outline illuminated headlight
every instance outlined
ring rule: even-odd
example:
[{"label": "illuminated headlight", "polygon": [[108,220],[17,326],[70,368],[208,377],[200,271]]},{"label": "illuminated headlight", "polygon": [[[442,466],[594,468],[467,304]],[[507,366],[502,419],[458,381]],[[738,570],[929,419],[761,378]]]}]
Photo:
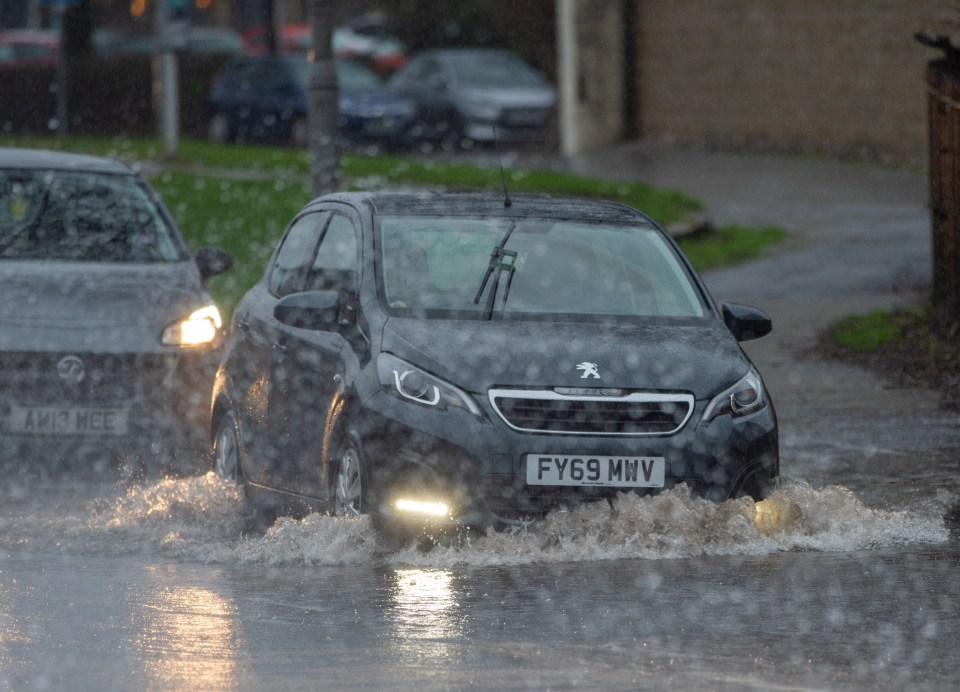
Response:
[{"label": "illuminated headlight", "polygon": [[208,344],[216,340],[222,325],[222,319],[216,306],[210,305],[195,311],[185,319],[169,325],[163,330],[161,340],[164,345],[187,347],[198,346]]},{"label": "illuminated headlight", "polygon": [[408,514],[415,514],[439,517],[448,516],[450,511],[448,506],[442,502],[417,500],[401,498],[396,501],[395,505],[396,511]]},{"label": "illuminated headlight", "polygon": [[428,373],[421,369],[394,356],[385,353],[378,356],[377,365],[379,381],[386,392],[393,396],[423,405],[440,409],[446,409],[450,407],[461,408],[478,417],[482,415],[481,411],[470,395],[455,386]]},{"label": "illuminated headlight", "polygon": [[749,372],[739,381],[713,398],[707,406],[703,416],[703,421],[708,422],[721,415],[728,414],[735,417],[745,415],[763,408],[766,404],[766,396],[763,382],[755,369],[751,368]]}]

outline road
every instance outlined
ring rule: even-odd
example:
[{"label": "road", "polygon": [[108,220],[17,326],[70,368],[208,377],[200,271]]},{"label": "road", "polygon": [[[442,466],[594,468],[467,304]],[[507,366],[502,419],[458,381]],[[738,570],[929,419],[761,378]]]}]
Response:
[{"label": "road", "polygon": [[840,315],[914,302],[929,273],[929,243],[923,174],[854,164],[743,156],[635,146],[567,162],[576,171],[635,179],[684,190],[703,200],[717,223],[778,224],[790,231],[789,240],[766,259],[705,276],[716,298],[761,306],[774,317],[775,333],[748,346],[776,401],[781,422],[784,486],[759,514],[749,500],[715,505],[674,493],[552,516],[529,531],[486,535],[465,546],[384,553],[367,523],[319,516],[280,522],[264,534],[247,533],[239,494],[210,476],[137,482],[75,469],[60,474],[26,473],[0,486],[0,687],[7,689],[488,689],[956,689],[955,643],[960,637],[960,548],[951,516],[960,498],[960,423],[926,390],[893,387],[867,370],[820,360],[810,351],[819,330]]}]

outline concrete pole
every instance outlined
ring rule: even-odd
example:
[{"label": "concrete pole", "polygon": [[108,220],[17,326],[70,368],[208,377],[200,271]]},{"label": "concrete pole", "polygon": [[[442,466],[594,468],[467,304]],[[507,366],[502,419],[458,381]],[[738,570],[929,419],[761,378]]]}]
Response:
[{"label": "concrete pole", "polygon": [[156,45],[159,77],[160,117],[160,128],[164,146],[164,156],[168,159],[175,158],[178,150],[179,128],[179,94],[178,59],[174,49],[172,32],[169,19],[168,0],[159,0],[156,9]]},{"label": "concrete pole", "polygon": [[558,68],[558,123],[561,154],[565,156],[574,155],[580,151],[581,146],[578,117],[579,93],[579,63],[578,38],[576,24],[576,15],[578,0],[556,0]]}]

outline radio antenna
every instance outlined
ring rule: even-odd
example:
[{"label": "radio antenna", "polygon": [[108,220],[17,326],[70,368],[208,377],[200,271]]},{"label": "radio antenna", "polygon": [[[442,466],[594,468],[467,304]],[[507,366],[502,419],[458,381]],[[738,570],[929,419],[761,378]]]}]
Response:
[{"label": "radio antenna", "polygon": [[512,206],[512,202],[509,195],[506,182],[502,161],[502,157],[499,148],[499,144],[496,127],[494,124],[493,129],[494,140],[497,156],[503,190],[504,198],[504,207],[508,208]]}]

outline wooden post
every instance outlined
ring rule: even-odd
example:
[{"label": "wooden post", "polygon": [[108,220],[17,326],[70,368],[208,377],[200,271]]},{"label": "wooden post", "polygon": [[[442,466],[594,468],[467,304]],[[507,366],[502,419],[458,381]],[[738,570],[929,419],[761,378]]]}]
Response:
[{"label": "wooden post", "polygon": [[932,296],[935,326],[944,327],[953,322],[960,322],[960,66],[955,61],[940,60],[929,63],[927,71],[929,128],[929,153],[933,262]]}]

